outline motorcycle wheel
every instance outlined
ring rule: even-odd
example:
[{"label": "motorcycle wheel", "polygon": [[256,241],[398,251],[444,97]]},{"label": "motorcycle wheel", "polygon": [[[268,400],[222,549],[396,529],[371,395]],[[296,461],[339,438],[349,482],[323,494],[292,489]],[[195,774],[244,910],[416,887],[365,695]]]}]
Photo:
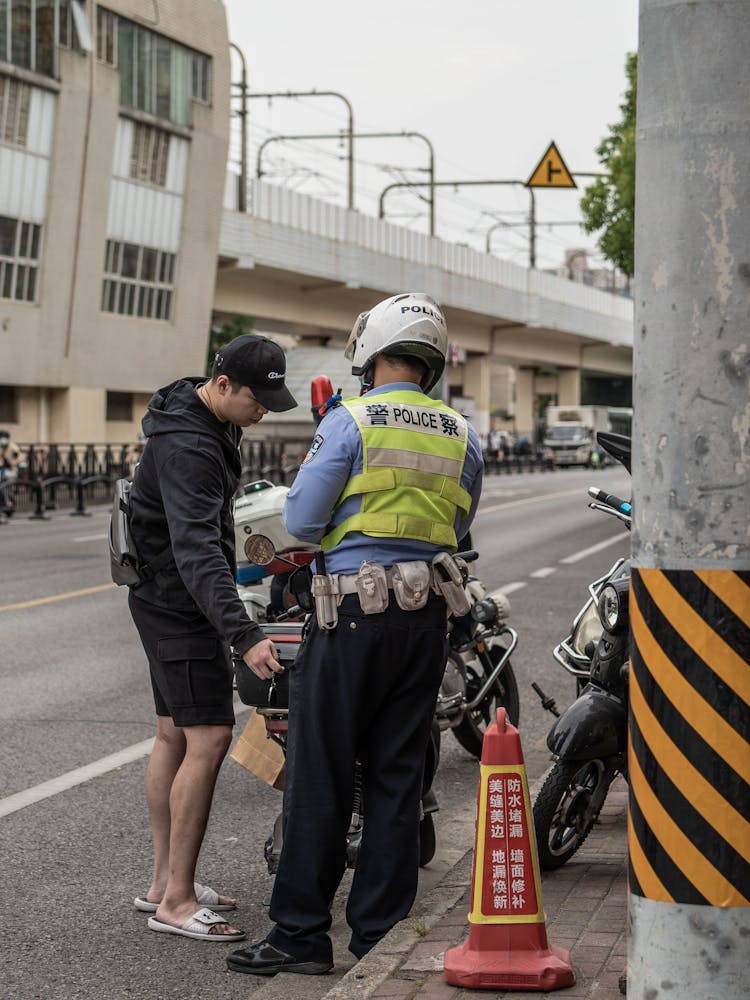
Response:
[{"label": "motorcycle wheel", "polygon": [[604,778],[604,765],[599,759],[585,762],[556,762],[546,779],[536,798],[533,808],[535,832],[540,866],[542,870],[553,870],[560,867],[570,859],[584,842],[598,818],[599,810],[593,814],[589,813],[590,800]]},{"label": "motorcycle wheel", "polygon": [[[518,725],[520,706],[518,686],[510,661],[508,662],[495,684],[483,701],[475,710],[466,713],[460,724],[451,730],[461,746],[476,757],[481,758],[483,739],[487,726],[495,720],[497,707],[504,707],[509,721],[514,727]],[[486,675],[479,659],[475,658],[466,664],[466,698],[470,701],[480,689]],[[496,645],[488,648],[494,666],[506,652],[502,647]]]},{"label": "motorcycle wheel", "polygon": [[419,866],[424,867],[431,861],[435,854],[436,850],[436,835],[433,817],[431,813],[427,813],[420,822],[419,827]]}]

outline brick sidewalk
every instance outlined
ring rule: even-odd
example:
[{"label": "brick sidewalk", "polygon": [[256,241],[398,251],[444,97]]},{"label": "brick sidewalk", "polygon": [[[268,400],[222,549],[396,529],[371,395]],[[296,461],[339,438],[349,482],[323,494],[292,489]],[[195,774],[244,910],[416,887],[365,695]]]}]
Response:
[{"label": "brick sidewalk", "polygon": [[[597,825],[574,858],[555,872],[542,872],[542,894],[549,944],[569,950],[577,983],[559,992],[561,996],[583,1000],[622,1000],[618,982],[626,967],[627,867],[627,784],[620,778],[611,789]],[[443,978],[443,958],[445,951],[467,940],[473,856],[469,851],[426,902],[423,917],[416,913],[396,927],[370,954],[353,968],[327,995],[328,1000],[352,1000],[366,997],[375,1000],[463,1000],[480,995],[491,1000],[523,1000],[550,994],[533,991],[470,990],[448,985]]]}]

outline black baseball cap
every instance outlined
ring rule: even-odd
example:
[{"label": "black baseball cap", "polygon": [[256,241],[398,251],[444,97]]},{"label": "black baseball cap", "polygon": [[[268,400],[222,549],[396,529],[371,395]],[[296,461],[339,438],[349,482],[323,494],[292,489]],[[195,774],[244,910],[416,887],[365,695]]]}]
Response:
[{"label": "black baseball cap", "polygon": [[216,375],[223,374],[249,388],[260,404],[271,412],[285,412],[299,405],[285,385],[286,365],[284,351],[268,338],[252,334],[242,334],[217,351],[214,361],[214,371]]}]

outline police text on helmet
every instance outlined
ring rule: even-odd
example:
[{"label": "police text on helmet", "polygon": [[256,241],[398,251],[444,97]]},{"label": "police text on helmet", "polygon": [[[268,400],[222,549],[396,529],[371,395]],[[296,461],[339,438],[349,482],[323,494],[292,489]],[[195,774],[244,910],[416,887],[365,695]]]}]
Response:
[{"label": "police text on helmet", "polygon": [[427,306],[413,305],[401,306],[401,314],[408,312],[422,313],[431,317],[444,324],[444,319],[440,312],[434,310]]}]

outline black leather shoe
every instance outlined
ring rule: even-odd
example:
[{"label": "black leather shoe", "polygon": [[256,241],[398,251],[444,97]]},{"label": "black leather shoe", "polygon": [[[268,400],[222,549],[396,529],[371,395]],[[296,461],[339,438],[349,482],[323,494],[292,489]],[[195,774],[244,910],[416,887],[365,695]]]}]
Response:
[{"label": "black leather shoe", "polygon": [[300,960],[278,949],[265,940],[252,943],[243,949],[230,953],[226,959],[228,967],[231,971],[256,975],[274,975],[281,971],[307,975],[317,975],[329,972],[333,967],[333,962],[327,962]]}]

